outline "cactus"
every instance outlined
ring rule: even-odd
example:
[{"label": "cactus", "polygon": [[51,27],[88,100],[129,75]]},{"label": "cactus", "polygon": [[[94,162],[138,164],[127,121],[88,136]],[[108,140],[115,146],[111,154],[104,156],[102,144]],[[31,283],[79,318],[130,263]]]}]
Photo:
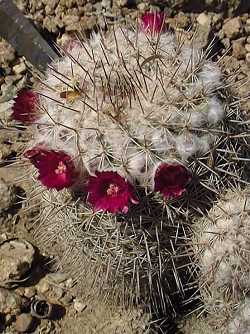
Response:
[{"label": "cactus", "polygon": [[238,304],[244,297],[250,288],[249,278],[250,272],[250,258],[249,254],[250,248],[249,236],[250,230],[250,189],[246,187],[245,191],[237,190],[227,192],[210,211],[207,217],[195,224],[195,230],[193,243],[195,253],[200,271],[197,276],[199,281],[199,287],[203,303],[206,311],[212,315],[215,323],[225,325],[232,317],[233,311],[237,308]]},{"label": "cactus", "polygon": [[193,289],[190,283],[188,287],[185,281],[190,263],[188,256],[180,256],[182,240],[186,238],[189,233],[189,225],[180,220],[174,225],[167,220],[158,203],[149,199],[145,202],[130,209],[126,215],[122,214],[115,215],[101,212],[94,212],[78,199],[72,205],[72,198],[66,190],[60,192],[43,190],[41,195],[41,188],[37,187],[31,195],[35,198],[38,193],[41,207],[36,223],[36,238],[43,249],[51,249],[51,245],[55,245],[57,249],[54,254],[63,253],[57,264],[60,268],[69,273],[79,285],[85,288],[81,290],[81,294],[91,294],[90,290],[99,295],[108,302],[112,301],[125,307],[135,304],[143,304],[150,308],[151,313],[171,317],[181,305],[188,295],[187,290]]},{"label": "cactus", "polygon": [[104,35],[102,31],[93,33],[89,41],[78,39],[59,49],[62,57],[50,65],[44,78],[39,78],[34,90],[40,98],[35,108],[38,118],[30,128],[34,137],[28,144],[23,156],[33,164],[31,199],[38,201],[40,212],[37,222],[37,235],[44,245],[52,244],[64,251],[60,264],[74,273],[74,277],[89,286],[95,286],[103,296],[113,296],[126,305],[134,302],[151,304],[155,313],[167,315],[176,312],[174,301],[181,302],[193,288],[192,283],[187,281],[190,262],[188,254],[182,255],[182,246],[189,235],[188,219],[191,213],[200,213],[212,206],[213,200],[227,185],[243,183],[247,142],[238,102],[230,96],[229,88],[230,84],[224,77],[219,60],[216,64],[208,57],[209,49],[204,52],[195,42],[194,38],[189,39],[178,33],[168,32],[164,24],[164,16],[157,14],[145,14],[139,27],[114,27],[112,31]]}]

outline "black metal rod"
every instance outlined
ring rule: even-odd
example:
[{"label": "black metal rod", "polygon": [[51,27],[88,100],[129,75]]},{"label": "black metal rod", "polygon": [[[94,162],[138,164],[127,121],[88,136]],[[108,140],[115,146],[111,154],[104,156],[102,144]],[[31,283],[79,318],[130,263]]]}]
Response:
[{"label": "black metal rod", "polygon": [[32,24],[13,3],[11,0],[0,0],[0,36],[7,40],[14,48],[18,53],[18,54],[23,56],[34,66],[39,70],[44,71],[48,63],[49,63],[59,56],[56,53],[43,38],[40,34],[35,28]]}]

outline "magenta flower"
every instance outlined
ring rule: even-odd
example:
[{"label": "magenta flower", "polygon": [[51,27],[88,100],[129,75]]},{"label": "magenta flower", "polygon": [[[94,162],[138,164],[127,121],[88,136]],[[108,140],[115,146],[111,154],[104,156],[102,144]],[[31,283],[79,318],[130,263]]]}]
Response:
[{"label": "magenta flower", "polygon": [[107,171],[101,172],[96,171],[94,176],[90,176],[88,180],[87,188],[88,194],[88,199],[89,203],[93,206],[94,210],[99,211],[99,210],[114,213],[120,212],[127,213],[130,202],[134,204],[138,204],[138,199],[134,194],[134,190],[133,186],[116,172],[111,171]]},{"label": "magenta flower", "polygon": [[39,173],[38,179],[40,180],[42,184],[48,188],[54,188],[57,190],[70,187],[74,182],[77,176],[77,173],[71,157],[62,151],[47,150],[47,149],[37,146],[32,149],[25,152],[24,156],[29,159],[34,166],[38,169]]},{"label": "magenta flower", "polygon": [[183,194],[186,189],[186,185],[190,182],[191,178],[191,174],[183,165],[175,164],[161,163],[158,167],[155,173],[154,180],[154,191],[158,191],[163,194],[166,199],[173,198],[177,198]]},{"label": "magenta flower", "polygon": [[158,34],[164,31],[165,29],[165,14],[161,12],[162,13],[156,12],[148,12],[144,14],[141,19],[141,30],[145,32],[146,33],[154,34]]},{"label": "magenta flower", "polygon": [[38,111],[37,113],[38,105],[38,95],[34,92],[31,90],[24,89],[20,91],[19,92],[17,96],[14,100],[14,104],[12,108],[13,112],[11,116],[13,120],[19,121],[24,124],[30,124],[37,120],[38,116]]}]

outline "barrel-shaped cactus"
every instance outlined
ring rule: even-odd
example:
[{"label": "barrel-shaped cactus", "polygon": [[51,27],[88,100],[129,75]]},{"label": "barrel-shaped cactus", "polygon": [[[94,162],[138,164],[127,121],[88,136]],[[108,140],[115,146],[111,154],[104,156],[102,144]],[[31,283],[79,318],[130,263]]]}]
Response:
[{"label": "barrel-shaped cactus", "polygon": [[243,180],[247,143],[238,103],[231,96],[227,88],[228,84],[218,61],[214,63],[208,56],[209,50],[201,50],[193,38],[189,39],[182,34],[169,32],[164,25],[164,16],[157,14],[146,14],[137,28],[120,26],[105,34],[101,31],[92,34],[90,40],[75,40],[60,49],[62,57],[50,65],[44,78],[40,78],[35,86],[35,90],[39,97],[36,107],[37,117],[30,128],[34,139],[28,143],[24,156],[34,165],[32,196],[39,200],[40,209],[38,235],[44,244],[48,242],[63,249],[64,253],[60,263],[90,286],[96,286],[105,296],[116,295],[120,301],[151,303],[158,312],[168,314],[174,300],[178,302],[193,290],[192,283],[187,280],[190,262],[188,254],[182,255],[182,246],[189,236],[189,213],[200,212],[212,206],[214,198],[229,184],[240,184]]}]

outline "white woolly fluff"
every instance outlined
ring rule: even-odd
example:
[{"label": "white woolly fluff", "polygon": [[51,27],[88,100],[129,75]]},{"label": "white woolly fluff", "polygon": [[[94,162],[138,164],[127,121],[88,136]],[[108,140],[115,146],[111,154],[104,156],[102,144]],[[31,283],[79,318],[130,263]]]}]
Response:
[{"label": "white woolly fluff", "polygon": [[209,150],[210,144],[212,140],[211,136],[204,135],[206,136],[199,137],[195,135],[188,132],[176,137],[175,140],[176,145],[176,149],[179,155],[184,161],[188,159],[190,157],[198,153],[205,153]]},{"label": "white woolly fluff", "polygon": [[152,134],[151,142],[156,152],[163,153],[170,153],[171,149],[172,151],[174,147],[174,136],[170,133],[166,133],[166,131],[159,131],[157,128]]},{"label": "white woolly fluff", "polygon": [[221,85],[221,80],[222,76],[221,71],[217,64],[216,63],[208,62],[204,64],[201,70],[198,74],[198,78],[202,81],[203,86],[206,92],[207,91],[211,91],[215,89]]},{"label": "white woolly fluff", "polygon": [[176,149],[178,153],[183,160],[187,160],[190,156],[195,155],[199,150],[198,136],[187,133],[185,134],[181,134],[181,135],[176,137]]},{"label": "white woolly fluff", "polygon": [[208,116],[208,122],[211,124],[215,124],[224,119],[225,113],[224,108],[222,104],[219,100],[218,98],[214,97],[208,99],[208,113],[207,118]]}]

